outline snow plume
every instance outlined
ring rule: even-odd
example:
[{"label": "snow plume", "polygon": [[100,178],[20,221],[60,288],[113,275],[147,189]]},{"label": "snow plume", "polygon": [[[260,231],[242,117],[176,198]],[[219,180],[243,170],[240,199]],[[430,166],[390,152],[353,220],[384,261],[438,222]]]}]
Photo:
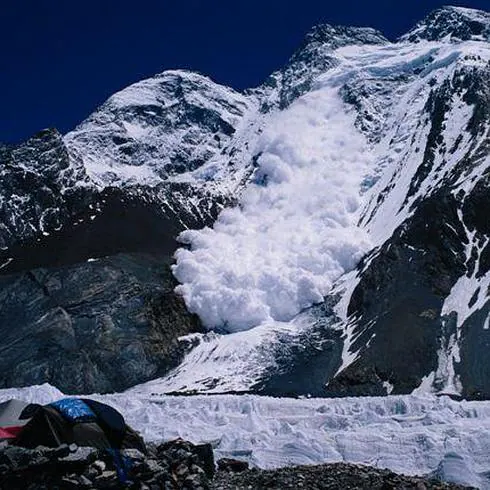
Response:
[{"label": "snow plume", "polygon": [[181,284],[177,289],[183,296],[190,311],[197,313],[207,328],[222,328],[228,331],[246,330],[269,320],[288,321],[301,310],[322,300],[336,278],[353,268],[370,246],[367,235],[356,226],[360,201],[360,185],[369,168],[370,154],[366,141],[354,127],[354,115],[348,112],[335,89],[325,86],[303,96],[286,110],[271,116],[257,144],[258,166],[254,180],[242,196],[239,207],[223,211],[212,229],[184,231],[179,239],[190,247],[178,249],[173,272]]}]

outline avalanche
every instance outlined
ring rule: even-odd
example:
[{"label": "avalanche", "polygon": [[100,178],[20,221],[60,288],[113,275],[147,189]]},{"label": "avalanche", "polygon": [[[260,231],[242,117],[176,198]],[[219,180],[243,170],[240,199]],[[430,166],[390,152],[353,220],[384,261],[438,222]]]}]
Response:
[{"label": "avalanche", "polygon": [[[472,53],[484,60],[490,57],[487,45],[470,41],[459,45],[431,42],[408,45],[404,43],[378,46],[346,46],[333,51],[340,65],[317,77],[314,89],[296,100],[288,109],[275,113],[265,120],[263,133],[256,143],[254,154],[259,155],[253,181],[242,194],[239,206],[223,211],[212,229],[190,230],[180,234],[180,240],[190,247],[177,250],[174,274],[181,284],[178,288],[190,310],[198,314],[209,329],[222,329],[231,332],[253,328],[265,321],[288,321],[305,308],[321,301],[337,278],[354,268],[362,256],[376,244],[383,243],[410,213],[411,206],[420,196],[429,194],[451,170],[460,155],[456,153],[451,162],[446,162],[443,175],[431,175],[417,193],[407,200],[407,193],[422,158],[417,149],[427,137],[427,132],[417,129],[431,88],[430,79],[442,81],[452,75],[458,65]],[[356,125],[356,112],[342,101],[341,93],[347,84],[361,84],[374,85],[373,92],[364,103],[370,103],[371,119],[379,119],[385,136],[378,141],[369,142]],[[460,101],[453,119],[446,124],[448,141],[455,141],[472,114],[472,107]],[[400,79],[383,98],[392,105],[382,108],[383,100],[377,98],[375,81],[391,86],[393,79]],[[380,201],[377,197],[386,186],[391,191]],[[422,72],[422,76],[411,79],[408,74]],[[376,185],[366,193],[369,183],[377,181]],[[417,135],[412,143],[407,137],[411,134]],[[365,218],[359,223],[361,212]]]},{"label": "avalanche", "polygon": [[[377,398],[313,399],[278,399],[266,397],[229,395],[181,397],[153,395],[149,392],[138,394],[130,392],[112,395],[93,395],[96,399],[112,405],[122,412],[130,425],[139,430],[147,440],[168,440],[180,437],[195,442],[211,442],[217,457],[234,457],[247,460],[254,466],[270,468],[300,464],[310,464],[341,461],[369,465],[411,475],[432,474],[445,480],[486,489],[490,488],[487,471],[490,464],[490,402],[455,402],[447,397],[421,396],[392,396]],[[39,403],[49,403],[64,395],[49,384],[27,388],[0,390],[0,402],[13,397]]]},{"label": "avalanche", "polygon": [[334,280],[353,268],[371,245],[366,233],[357,227],[361,185],[371,166],[371,153],[366,141],[355,127],[355,115],[342,101],[338,93],[327,81],[324,85],[300,98],[285,111],[271,116],[254,152],[260,155],[254,179],[243,194],[239,206],[222,212],[213,228],[182,233],[179,240],[190,245],[190,250],[181,248],[176,254],[175,276],[182,284],[177,289],[184,297],[190,311],[197,313],[208,328],[223,328],[230,332],[248,329],[270,320],[287,321],[304,308],[321,301],[330,289]]}]

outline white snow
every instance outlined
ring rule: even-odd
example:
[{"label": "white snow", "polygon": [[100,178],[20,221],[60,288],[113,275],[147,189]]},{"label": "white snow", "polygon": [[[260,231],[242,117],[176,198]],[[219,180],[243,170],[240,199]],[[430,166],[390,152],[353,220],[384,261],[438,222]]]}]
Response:
[{"label": "white snow", "polygon": [[[455,29],[464,22],[475,22],[484,25],[490,25],[490,16],[487,12],[470,8],[451,6],[445,6],[434,12],[437,14],[435,19],[431,19],[431,22],[424,20],[418,23],[418,25],[399,39],[407,41],[414,36],[418,36],[424,34],[424,32],[433,28],[434,24],[440,21],[440,19],[446,18],[446,22],[450,22],[450,27],[447,28],[445,32],[447,33],[442,40],[446,42],[457,41],[459,40],[457,36],[453,39],[452,29]],[[486,41],[485,36],[479,35],[472,35],[472,39]],[[442,27],[444,30],[444,25]]]},{"label": "white snow", "polygon": [[394,385],[388,382],[389,381],[384,381],[383,384],[382,384],[386,391],[387,395],[390,395],[392,392],[394,388]]},{"label": "white snow", "polygon": [[255,180],[244,193],[238,207],[223,211],[213,228],[182,233],[179,240],[190,245],[190,249],[177,250],[174,274],[182,284],[177,289],[183,296],[190,311],[197,313],[207,328],[223,328],[229,331],[249,329],[267,321],[288,321],[303,309],[322,300],[329,290],[334,280],[353,268],[370,246],[368,236],[357,227],[361,183],[370,167],[370,152],[366,142],[354,126],[354,116],[341,101],[336,90],[327,85],[302,97],[287,110],[271,118],[257,145],[256,152],[261,154]]},{"label": "white snow", "polygon": [[195,334],[178,339],[197,344],[185,357],[179,366],[163,377],[135,387],[129,391],[136,393],[145,393],[149,391],[154,393],[193,392],[221,393],[228,392],[246,392],[275,366],[274,348],[277,344],[279,337],[284,342],[286,336],[289,343],[293,343],[297,335],[308,330],[316,321],[310,315],[306,313],[287,323],[272,321],[266,322],[255,328],[223,335],[212,332],[205,335]]},{"label": "white snow", "polygon": [[434,371],[423,377],[422,380],[421,384],[414,391],[413,389],[412,395],[423,395],[435,393],[434,392],[433,386],[434,382],[436,373]]},{"label": "white snow", "polygon": [[354,339],[353,337],[356,317],[348,317],[347,311],[350,299],[352,294],[359,282],[359,276],[357,271],[352,271],[341,278],[336,284],[332,292],[334,294],[341,294],[341,299],[335,306],[335,312],[340,321],[340,325],[333,325],[332,327],[340,328],[344,331],[343,342],[342,363],[337,371],[336,375],[344,370],[358,358],[359,351],[352,350]]},{"label": "white snow", "polygon": [[[455,402],[447,397],[419,396],[391,396],[375,398],[317,399],[279,399],[246,395],[240,396],[225,395],[181,397],[169,396],[152,396],[151,392],[138,394],[131,392],[114,395],[92,395],[97,399],[119,409],[129,424],[141,432],[147,440],[169,440],[180,437],[196,443],[211,442],[217,457],[234,457],[246,460],[257,467],[270,468],[299,464],[310,464],[330,462],[347,462],[369,465],[411,475],[436,473],[439,477],[484,489],[490,488],[489,482],[484,475],[490,466],[490,402]],[[48,403],[62,397],[62,393],[48,385],[26,388],[0,390],[0,402],[13,397],[39,403]]]},{"label": "white snow", "polygon": [[[454,148],[456,140],[462,138],[456,151],[442,155],[436,152],[434,166],[409,198],[410,185],[416,180],[415,176],[424,158],[424,152],[430,128],[425,107],[433,86],[427,82],[431,79],[438,87],[445,79],[451,79],[462,65],[483,66],[490,58],[489,45],[470,41],[459,44],[427,42],[410,45],[402,44],[384,48],[383,52],[365,57],[369,64],[360,68],[385,74],[409,72],[407,67],[423,69],[422,75],[401,86],[397,86],[393,105],[387,110],[384,136],[376,147],[379,180],[368,192],[366,198],[368,203],[363,212],[363,224],[367,229],[374,244],[379,245],[389,238],[397,227],[412,214],[412,206],[419,199],[427,196],[436,190],[471,148],[471,135],[466,129],[474,110],[473,106],[469,105],[459,97],[454,98],[444,123],[443,135],[446,148]],[[490,161],[477,167],[476,173],[480,176]],[[469,190],[468,175],[462,175],[467,191]],[[383,194],[383,200],[378,201],[379,194]]]},{"label": "white snow", "polygon": [[[183,70],[170,70],[134,84],[113,95],[85,121],[64,137],[64,141],[72,154],[83,160],[84,167],[92,183],[101,188],[108,186],[125,186],[129,184],[143,184],[147,186],[155,186],[167,180],[195,182],[195,175],[190,171],[174,175],[170,169],[175,165],[174,160],[195,160],[205,162],[215,157],[225,169],[230,157],[228,153],[222,155],[222,149],[227,146],[231,138],[229,132],[223,131],[217,126],[206,122],[209,117],[215,117],[237,130],[243,117],[254,107],[255,101],[253,97],[248,98],[227,87],[221,86],[204,76]],[[204,110],[210,115],[199,121],[192,114],[192,110]]]},{"label": "white snow", "polygon": [[[463,324],[471,315],[485,306],[489,300],[487,295],[490,284],[490,273],[487,273],[477,279],[476,274],[471,277],[464,276],[460,277],[452,289],[443,306],[442,314],[445,315],[453,312],[457,312],[457,327],[460,328]],[[474,295],[476,299],[473,304],[470,303]]]}]

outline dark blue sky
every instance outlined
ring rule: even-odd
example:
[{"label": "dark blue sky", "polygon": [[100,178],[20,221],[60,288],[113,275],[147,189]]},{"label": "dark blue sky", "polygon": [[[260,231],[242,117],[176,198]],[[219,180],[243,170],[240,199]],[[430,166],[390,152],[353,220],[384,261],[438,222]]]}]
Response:
[{"label": "dark blue sky", "polygon": [[271,72],[285,63],[312,25],[323,22],[338,24],[374,26],[393,38],[405,32],[431,10],[447,3],[490,10],[490,0],[445,1],[427,0],[226,0],[118,0],[50,0],[2,0],[0,10],[0,41],[2,73],[0,79],[0,141],[13,142],[23,139],[45,127],[56,127],[63,132],[70,130],[109,96],[133,82],[170,68],[185,68],[199,71],[219,82],[241,89],[259,84]]}]

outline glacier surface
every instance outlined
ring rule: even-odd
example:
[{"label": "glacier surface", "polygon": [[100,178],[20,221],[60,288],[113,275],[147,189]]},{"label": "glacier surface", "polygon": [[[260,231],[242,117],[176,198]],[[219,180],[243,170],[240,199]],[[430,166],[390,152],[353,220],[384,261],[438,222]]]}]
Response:
[{"label": "glacier surface", "polygon": [[[121,411],[129,424],[138,430],[148,440],[169,440],[180,437],[196,443],[207,442],[212,443],[217,457],[233,457],[249,461],[255,467],[274,468],[297,464],[313,464],[331,462],[345,462],[369,465],[411,475],[435,475],[444,480],[485,489],[490,488],[488,473],[490,465],[490,402],[455,402],[448,397],[422,396],[394,396],[367,398],[321,399],[286,399],[247,395],[177,396],[154,395],[150,392],[137,394],[131,391],[121,394],[91,396],[96,399],[109,404]],[[46,385],[0,390],[0,402],[13,397],[36,403],[49,403],[64,395],[51,385]]]}]

